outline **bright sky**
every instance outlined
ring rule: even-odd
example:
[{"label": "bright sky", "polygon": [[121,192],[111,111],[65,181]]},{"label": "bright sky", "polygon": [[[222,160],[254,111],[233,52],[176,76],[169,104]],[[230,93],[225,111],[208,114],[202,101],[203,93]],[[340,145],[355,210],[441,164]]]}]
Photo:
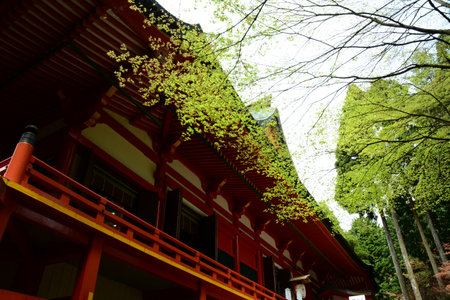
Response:
[{"label": "bright sky", "polygon": [[[338,125],[336,115],[342,104],[345,96],[344,92],[332,102],[329,111],[333,112],[324,127],[325,134],[329,137],[326,145],[320,144],[313,138],[307,136],[316,121],[320,108],[327,104],[326,95],[331,91],[324,89],[315,91],[306,101],[297,101],[300,95],[308,91],[296,89],[274,96],[273,106],[279,108],[284,133],[300,178],[307,188],[317,201],[326,201],[340,222],[343,230],[350,230],[351,222],[356,216],[351,216],[334,202],[329,200],[334,198],[334,187],[336,175],[334,168],[334,154],[325,151],[334,147],[336,141]],[[213,15],[212,9],[196,4],[194,0],[158,0],[160,4],[176,17],[190,24],[200,24],[204,32],[219,32],[223,30],[219,24],[212,22]],[[266,55],[262,60],[280,60],[280,49],[291,51],[278,43],[275,49],[268,49]],[[316,99],[326,99],[321,101]]]}]

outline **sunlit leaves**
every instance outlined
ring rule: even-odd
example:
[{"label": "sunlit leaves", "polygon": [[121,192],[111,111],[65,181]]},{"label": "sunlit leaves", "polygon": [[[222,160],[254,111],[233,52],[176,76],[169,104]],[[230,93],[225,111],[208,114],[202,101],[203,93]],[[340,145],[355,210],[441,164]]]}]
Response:
[{"label": "sunlit leaves", "polygon": [[[195,27],[183,24],[166,15],[155,15],[137,6],[132,7],[149,16],[145,26],[156,26],[171,38],[167,40],[150,36],[146,54],[133,53],[126,45],[122,45],[119,52],[108,51],[108,56],[121,65],[115,74],[121,86],[133,85],[138,91],[146,106],[165,105],[176,111],[178,120],[185,129],[182,137],[185,141],[191,138],[193,134],[199,134],[213,146],[219,154],[223,149],[231,148],[236,150],[238,159],[242,164],[243,177],[252,172],[273,179],[271,184],[260,191],[264,201],[269,203],[269,211],[275,212],[280,219],[306,219],[314,215],[313,207],[309,206],[310,197],[298,178],[294,168],[286,145],[280,145],[281,133],[268,134],[267,128],[277,124],[268,124],[264,127],[259,126],[239,97],[230,80],[230,73],[224,72],[218,61],[218,57],[225,53],[210,42],[216,37],[202,33]],[[251,66],[244,64],[240,65],[246,70],[244,80],[251,80],[255,73]],[[261,103],[267,105],[266,97]],[[266,108],[260,105],[260,109]]]},{"label": "sunlit leaves", "polygon": [[[410,77],[410,84],[389,80],[380,80],[372,83],[369,87],[364,89],[354,86],[349,89],[342,114],[337,156],[338,179],[337,190],[337,200],[351,211],[357,211],[378,208],[384,208],[392,204],[392,200],[401,196],[414,201],[415,208],[425,212],[449,201],[450,183],[450,123],[449,108],[450,104],[449,83],[449,71],[424,69],[416,71]],[[437,57],[420,51],[414,58],[420,62],[429,62]]]}]

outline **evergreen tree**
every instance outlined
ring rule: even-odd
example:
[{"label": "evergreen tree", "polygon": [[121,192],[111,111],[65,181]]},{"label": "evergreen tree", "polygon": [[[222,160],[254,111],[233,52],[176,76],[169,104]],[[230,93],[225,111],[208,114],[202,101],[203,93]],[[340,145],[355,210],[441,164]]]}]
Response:
[{"label": "evergreen tree", "polygon": [[382,228],[381,229],[375,221],[365,217],[361,217],[354,220],[350,231],[344,235],[353,247],[356,254],[366,263],[373,266],[375,279],[380,288],[378,295],[381,298],[389,298],[389,295],[396,294],[400,294],[400,288],[397,280],[395,277],[395,272],[393,263],[391,259],[390,252]]},{"label": "evergreen tree", "polygon": [[[422,227],[418,214],[425,214],[449,204],[450,180],[450,122],[449,113],[450,97],[448,91],[450,84],[448,71],[419,70],[409,77],[409,83],[390,80],[378,80],[365,87],[350,86],[341,116],[340,135],[336,154],[338,175],[336,189],[336,200],[351,212],[378,210],[387,210],[391,211],[400,247],[416,299],[421,297],[410,263],[406,248],[412,249],[414,257],[419,257],[417,249],[420,249],[421,258],[420,262],[430,261],[436,274],[437,269],[433,254],[428,246],[427,238],[422,229],[419,239],[407,238],[406,247],[402,242],[402,235],[411,236],[408,230]],[[415,58],[417,62],[438,61],[445,57],[442,53],[448,53],[448,47],[438,44],[435,55],[419,51]],[[397,210],[402,211],[407,203],[409,211],[409,220],[413,221],[414,226],[403,226],[403,234],[397,222]],[[413,241],[420,243],[411,247]],[[422,255],[427,252],[428,258]]]}]

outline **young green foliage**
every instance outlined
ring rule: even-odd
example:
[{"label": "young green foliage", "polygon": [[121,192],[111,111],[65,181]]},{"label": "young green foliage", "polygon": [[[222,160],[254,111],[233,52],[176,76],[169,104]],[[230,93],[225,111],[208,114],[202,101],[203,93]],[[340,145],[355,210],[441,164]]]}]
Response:
[{"label": "young green foliage", "polygon": [[350,231],[344,234],[344,236],[349,242],[358,256],[366,263],[373,266],[374,270],[374,279],[380,287],[380,289],[377,296],[381,299],[389,299],[388,295],[396,295],[401,294],[397,280],[395,277],[395,272],[394,268],[386,240],[382,229],[377,225],[376,221],[365,217],[361,217],[354,220]]},{"label": "young green foliage", "polygon": [[261,192],[264,200],[269,203],[270,211],[275,211],[280,220],[291,219],[307,219],[315,215],[313,209],[307,204],[311,199],[303,185],[299,181],[286,145],[280,145],[280,133],[267,131],[277,124],[266,124],[263,128],[257,124],[239,97],[230,81],[229,75],[223,71],[218,62],[221,55],[211,43],[212,37],[203,33],[196,28],[179,22],[169,15],[159,15],[136,5],[132,7],[148,16],[145,26],[155,26],[169,37],[168,42],[154,37],[149,37],[149,51],[145,55],[130,52],[126,45],[122,45],[120,54],[111,51],[107,54],[121,64],[116,76],[121,86],[136,85],[140,95],[149,107],[163,104],[174,109],[181,124],[186,129],[182,137],[186,141],[195,133],[203,136],[220,152],[222,148],[232,148],[237,150],[237,157],[244,165],[243,176],[247,172],[256,172],[273,180],[273,186],[268,186]]},{"label": "young green foliage", "polygon": [[[392,204],[392,200],[402,196],[413,200],[415,208],[424,211],[433,209],[444,203],[449,203],[450,179],[449,161],[450,157],[450,119],[449,112],[450,98],[449,90],[450,82],[448,70],[421,70],[414,73],[409,79],[412,84],[402,83],[391,80],[377,80],[364,90],[354,85],[349,88],[341,119],[340,134],[336,156],[337,160],[338,177],[336,189],[338,201],[352,212],[386,208]],[[439,59],[420,52],[415,60],[426,60]]]}]

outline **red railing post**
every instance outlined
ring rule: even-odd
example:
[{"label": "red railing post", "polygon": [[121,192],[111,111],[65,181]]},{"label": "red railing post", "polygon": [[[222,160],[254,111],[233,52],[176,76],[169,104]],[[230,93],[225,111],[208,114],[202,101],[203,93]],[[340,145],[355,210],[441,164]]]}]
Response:
[{"label": "red railing post", "polygon": [[28,164],[31,158],[34,149],[34,145],[38,129],[35,125],[31,125],[26,126],[24,131],[19,142],[16,147],[4,177],[12,181],[19,183],[21,182],[25,173]]},{"label": "red railing post", "polygon": [[105,218],[104,212],[107,204],[107,200],[105,198],[101,197],[98,204],[99,204],[99,211],[97,212],[96,219],[98,223],[102,224],[104,221],[104,216]]}]

